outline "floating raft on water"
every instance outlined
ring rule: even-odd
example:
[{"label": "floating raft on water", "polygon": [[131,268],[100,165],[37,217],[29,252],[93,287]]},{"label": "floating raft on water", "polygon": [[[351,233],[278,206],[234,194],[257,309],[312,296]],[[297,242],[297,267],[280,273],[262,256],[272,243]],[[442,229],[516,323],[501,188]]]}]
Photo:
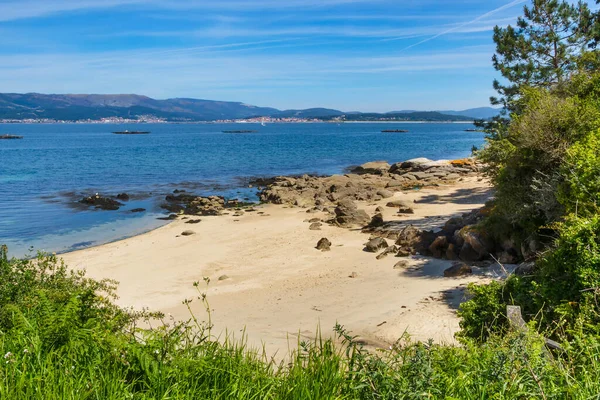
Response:
[{"label": "floating raft on water", "polygon": [[226,130],[221,132],[225,133],[256,133],[259,131],[253,130]]},{"label": "floating raft on water", "polygon": [[409,132],[408,130],[398,129],[390,129],[386,130],[383,130],[380,132],[385,133],[405,133]]},{"label": "floating raft on water", "polygon": [[23,136],[14,135],[8,134],[3,134],[5,135],[0,135],[0,139],[23,139]]},{"label": "floating raft on water", "polygon": [[149,131],[130,131],[126,130],[124,131],[117,131],[111,132],[114,134],[129,135],[148,134],[151,132]]}]

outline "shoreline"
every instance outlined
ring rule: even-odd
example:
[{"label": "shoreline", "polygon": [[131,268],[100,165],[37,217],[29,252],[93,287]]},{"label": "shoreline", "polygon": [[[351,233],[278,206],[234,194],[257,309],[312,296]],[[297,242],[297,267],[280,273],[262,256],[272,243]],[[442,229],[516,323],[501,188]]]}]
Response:
[{"label": "shoreline", "polygon": [[[217,216],[201,216],[198,224],[188,224],[183,217],[141,235],[60,255],[71,269],[86,269],[89,277],[119,280],[118,305],[162,311],[178,320],[190,318],[187,309],[181,301],[199,296],[191,283],[209,277],[212,281],[206,290],[217,335],[232,334],[236,337],[245,334],[251,347],[259,349],[265,344],[268,355],[283,354],[299,340],[315,338],[318,325],[324,336],[329,336],[335,323],[340,323],[374,347],[387,346],[407,332],[416,340],[433,339],[437,342],[455,343],[453,335],[458,329],[457,308],[463,297],[466,283],[481,281],[501,273],[498,268],[475,268],[472,275],[456,278],[443,278],[443,271],[452,265],[451,261],[416,255],[401,259],[393,256],[377,259],[376,254],[362,251],[369,235],[358,230],[323,224],[318,231],[309,229],[311,219],[329,219],[327,212],[291,205],[261,204],[246,212]],[[438,229],[450,218],[481,207],[492,195],[488,183],[473,175],[455,183],[416,190],[404,189],[395,191],[391,198],[356,202],[371,216],[377,207],[384,208],[383,219],[430,229]],[[401,200],[414,204],[414,214],[400,215],[385,205],[392,200]],[[331,251],[322,252],[314,248],[321,237],[332,241]],[[202,305],[193,302],[192,309],[200,320],[206,317]],[[406,260],[405,267],[394,269],[399,260]],[[194,231],[188,236],[181,235],[186,230]]]}]

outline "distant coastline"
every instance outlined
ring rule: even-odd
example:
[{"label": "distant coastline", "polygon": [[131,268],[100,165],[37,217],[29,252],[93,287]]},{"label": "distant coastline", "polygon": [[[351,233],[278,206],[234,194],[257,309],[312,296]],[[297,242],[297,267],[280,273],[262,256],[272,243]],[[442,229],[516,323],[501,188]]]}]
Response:
[{"label": "distant coastline", "polygon": [[205,125],[214,124],[240,124],[244,123],[251,124],[293,124],[312,123],[335,124],[429,124],[473,124],[475,120],[469,121],[465,120],[457,121],[446,121],[442,120],[438,121],[422,120],[397,120],[375,121],[337,121],[308,119],[286,120],[278,120],[250,121],[242,119],[243,120],[228,120],[206,121],[183,121],[179,122],[167,121],[161,121],[119,120],[115,121],[93,120],[74,121],[64,120],[0,120],[0,124],[28,124],[32,125],[41,124],[131,124],[186,124],[190,125],[199,124]]}]

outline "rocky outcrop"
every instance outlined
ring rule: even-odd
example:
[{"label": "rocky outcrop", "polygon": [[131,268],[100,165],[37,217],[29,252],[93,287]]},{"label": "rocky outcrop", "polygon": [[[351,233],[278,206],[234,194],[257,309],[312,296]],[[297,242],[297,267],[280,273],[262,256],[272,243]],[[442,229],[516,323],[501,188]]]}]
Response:
[{"label": "rocky outcrop", "polygon": [[180,193],[167,195],[165,198],[166,202],[160,207],[173,213],[181,213],[189,215],[208,216],[217,216],[222,214],[223,210],[233,208],[248,207],[254,203],[245,203],[234,199],[229,201],[220,196],[212,196],[204,197],[186,193],[178,192]]},{"label": "rocky outcrop", "polygon": [[351,173],[344,175],[322,176],[280,177],[262,180],[266,185],[259,195],[261,201],[270,203],[291,205],[308,208],[316,207],[320,209],[333,206],[339,201],[347,198],[356,201],[373,201],[392,197],[394,191],[452,183],[466,176],[474,176],[479,170],[479,165],[474,161],[470,163],[466,161],[455,164],[449,161],[433,161],[426,159],[414,159],[389,166],[386,162],[380,161],[370,163],[351,169]]},{"label": "rocky outcrop", "polygon": [[110,197],[106,197],[98,194],[91,196],[85,197],[79,201],[82,204],[95,207],[96,209],[107,210],[118,210],[123,204],[116,200]]}]

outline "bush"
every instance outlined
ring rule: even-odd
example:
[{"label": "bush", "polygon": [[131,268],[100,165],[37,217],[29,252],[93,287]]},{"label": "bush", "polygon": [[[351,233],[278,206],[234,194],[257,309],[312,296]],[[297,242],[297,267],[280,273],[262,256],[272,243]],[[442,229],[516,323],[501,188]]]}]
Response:
[{"label": "bush", "polygon": [[595,130],[590,133],[583,139],[567,150],[566,160],[561,167],[561,173],[565,178],[564,183],[560,188],[558,195],[560,201],[568,212],[583,217],[596,215],[600,210],[600,130]]},{"label": "bush", "polygon": [[586,139],[589,133],[600,128],[600,103],[598,93],[600,89],[600,74],[588,76],[582,74],[562,86],[550,90],[525,88],[519,101],[520,114],[513,114],[507,130],[502,132],[495,132],[488,136],[486,146],[477,154],[488,166],[486,170],[491,178],[496,190],[496,196],[493,214],[513,231],[524,232],[523,236],[536,235],[539,228],[561,220],[567,212],[564,205],[558,199],[558,193],[565,181],[565,159],[571,147]]}]

